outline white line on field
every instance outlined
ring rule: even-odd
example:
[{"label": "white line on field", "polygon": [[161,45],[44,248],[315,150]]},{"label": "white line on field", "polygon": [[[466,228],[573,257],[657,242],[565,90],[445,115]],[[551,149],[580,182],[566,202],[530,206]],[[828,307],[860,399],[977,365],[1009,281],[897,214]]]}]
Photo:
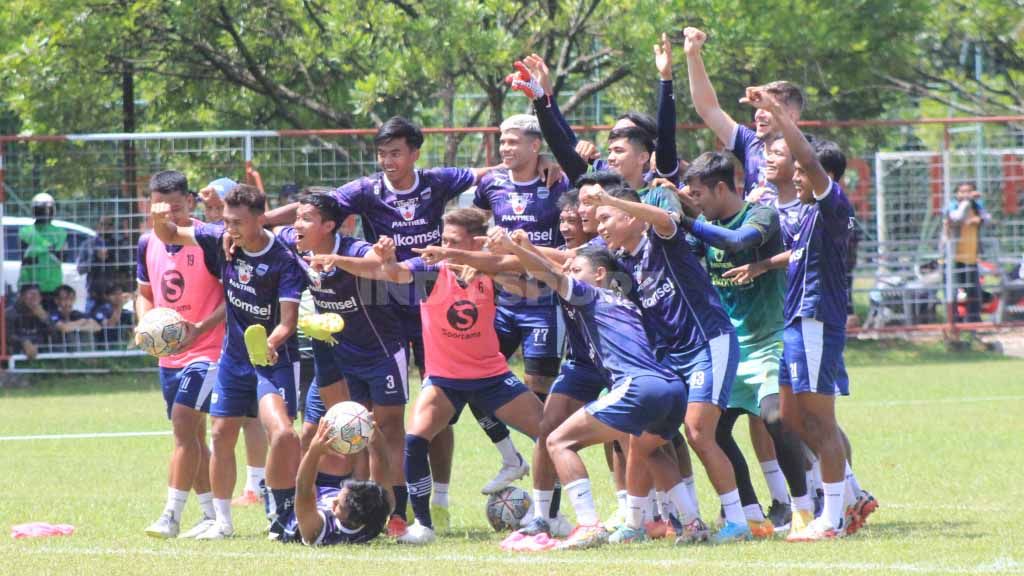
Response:
[{"label": "white line on field", "polygon": [[173,434],[170,430],[166,431],[150,431],[128,432],[104,432],[92,433],[70,434],[30,435],[16,436],[0,436],[0,441],[21,441],[44,440],[86,439],[109,438],[141,437],[150,436],[163,436]]},{"label": "white line on field", "polygon": [[1003,556],[983,564],[967,565],[867,562],[817,562],[714,560],[679,557],[664,559],[639,558],[629,559],[556,553],[515,555],[509,554],[484,555],[441,553],[412,554],[401,552],[382,554],[379,548],[358,554],[347,547],[337,546],[330,549],[308,549],[298,552],[299,547],[283,548],[279,551],[234,551],[216,550],[206,546],[184,549],[178,546],[168,549],[145,549],[129,550],[117,548],[45,547],[24,549],[20,553],[35,555],[125,556],[217,558],[235,559],[240,558],[330,560],[344,560],[374,563],[400,563],[406,566],[411,562],[432,561],[454,563],[520,565],[534,566],[538,564],[569,566],[595,565],[605,567],[612,565],[627,567],[641,564],[645,567],[714,567],[741,570],[811,570],[817,572],[841,570],[859,572],[939,573],[948,574],[980,573],[991,574],[1024,574],[1024,563]]},{"label": "white line on field", "polygon": [[930,399],[859,401],[854,400],[847,403],[852,406],[892,406],[915,405],[949,404],[978,403],[1002,401],[1007,401],[1024,400],[1024,395],[1005,395],[1003,396],[961,397]]}]

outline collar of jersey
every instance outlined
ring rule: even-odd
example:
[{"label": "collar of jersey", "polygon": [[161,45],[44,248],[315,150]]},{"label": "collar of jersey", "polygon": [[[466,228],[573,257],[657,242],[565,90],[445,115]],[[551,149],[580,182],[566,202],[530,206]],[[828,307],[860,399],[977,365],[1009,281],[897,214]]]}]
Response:
[{"label": "collar of jersey", "polygon": [[540,176],[536,176],[532,179],[524,182],[515,181],[510,170],[508,173],[509,178],[508,179],[513,185],[518,186],[528,186],[532,185],[540,180]]},{"label": "collar of jersey", "polygon": [[382,179],[386,188],[395,195],[408,194],[415,191],[419,185],[419,171],[414,168],[414,183],[410,188],[403,190],[399,190],[394,187],[384,172],[381,172]]},{"label": "collar of jersey", "polygon": [[778,202],[776,198],[776,208],[778,209],[789,208],[798,204],[800,202],[799,196],[788,202],[783,204]]},{"label": "collar of jersey", "polygon": [[242,251],[245,255],[252,257],[259,257],[265,255],[272,247],[274,243],[275,239],[275,235],[268,230],[264,229],[264,234],[269,237],[269,241],[270,240],[264,248],[258,252],[249,252],[243,248]]},{"label": "collar of jersey", "polygon": [[733,225],[735,223],[743,217],[749,209],[751,205],[750,203],[745,201],[742,209],[726,222],[718,221],[720,225],[726,228],[731,228]]},{"label": "collar of jersey", "polygon": [[638,255],[643,249],[649,241],[646,231],[637,246],[633,251],[629,252],[629,256],[634,257]]}]

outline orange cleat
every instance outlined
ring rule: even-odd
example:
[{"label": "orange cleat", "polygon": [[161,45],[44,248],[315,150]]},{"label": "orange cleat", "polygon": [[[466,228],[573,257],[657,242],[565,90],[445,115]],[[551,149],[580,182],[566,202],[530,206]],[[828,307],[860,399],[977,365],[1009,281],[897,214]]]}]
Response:
[{"label": "orange cleat", "polygon": [[249,490],[245,490],[242,494],[232,500],[231,505],[234,507],[246,507],[254,505],[258,505],[263,503],[261,496],[256,492]]},{"label": "orange cleat", "polygon": [[391,516],[387,524],[387,532],[389,537],[397,538],[406,532],[408,526],[406,520],[396,514]]}]

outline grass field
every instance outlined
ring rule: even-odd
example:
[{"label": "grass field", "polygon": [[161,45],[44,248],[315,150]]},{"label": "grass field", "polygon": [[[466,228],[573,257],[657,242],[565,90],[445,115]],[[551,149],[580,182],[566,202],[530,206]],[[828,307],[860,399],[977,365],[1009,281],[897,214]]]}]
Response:
[{"label": "grass field", "polygon": [[[868,343],[854,345],[849,354],[854,395],[839,402],[839,416],[854,445],[855,467],[863,485],[875,494],[882,506],[865,529],[850,539],[814,545],[792,545],[779,540],[717,547],[677,548],[663,542],[582,552],[525,556],[505,554],[498,549],[499,537],[486,524],[479,487],[497,470],[498,456],[469,417],[457,429],[457,452],[452,491],[453,533],[427,548],[409,549],[383,539],[368,547],[312,549],[264,541],[262,511],[252,508],[236,511],[237,538],[226,542],[154,541],[141,532],[160,513],[164,498],[169,435],[62,439],[15,438],[40,435],[166,431],[155,375],[52,378],[24,390],[0,390],[0,518],[3,528],[26,521],[67,522],[78,528],[73,537],[23,541],[0,538],[0,574],[243,574],[327,571],[357,576],[376,574],[639,574],[696,572],[701,574],[934,573],[1024,574],[1024,487],[1018,476],[1024,468],[1024,362],[977,354],[950,357],[938,349]],[[586,454],[603,517],[612,511],[614,500],[601,453],[593,448]],[[713,517],[718,506],[705,477],[698,475],[704,517]],[[768,494],[746,438],[741,437],[760,496]],[[186,510],[184,523],[190,525],[198,512],[193,498]],[[519,436],[516,443],[526,452],[530,442]]]}]

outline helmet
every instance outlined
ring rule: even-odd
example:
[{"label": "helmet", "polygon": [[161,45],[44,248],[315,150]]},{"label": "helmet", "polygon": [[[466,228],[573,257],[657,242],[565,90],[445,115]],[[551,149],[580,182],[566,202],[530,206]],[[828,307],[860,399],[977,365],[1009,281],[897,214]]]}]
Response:
[{"label": "helmet", "polygon": [[55,200],[49,193],[39,193],[32,197],[31,203],[33,216],[38,219],[44,219],[48,220],[53,218],[55,213]]}]

